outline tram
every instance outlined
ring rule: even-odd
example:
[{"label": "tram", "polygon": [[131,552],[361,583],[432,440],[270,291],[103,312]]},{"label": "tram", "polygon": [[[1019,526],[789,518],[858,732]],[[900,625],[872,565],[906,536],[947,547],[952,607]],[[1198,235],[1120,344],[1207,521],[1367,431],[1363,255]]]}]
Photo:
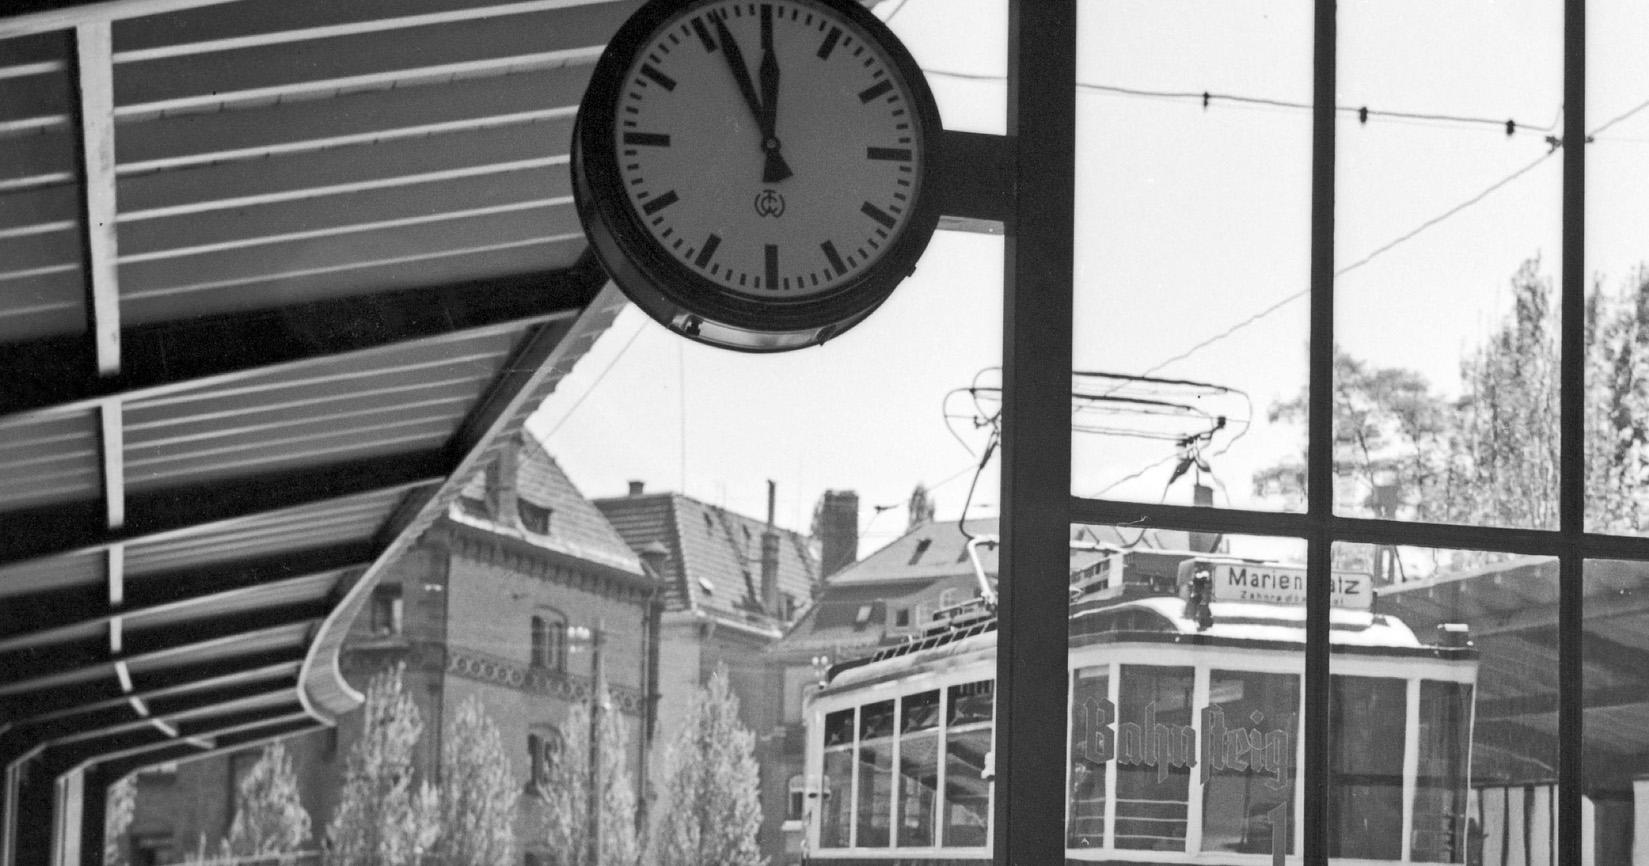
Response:
[{"label": "tram", "polygon": [[[1257,864],[1297,858],[1302,846],[1300,782],[1305,569],[1295,566],[1207,554],[1116,551],[1107,568],[1074,576],[1071,587],[1066,800],[1067,862]],[[995,604],[981,570],[981,599],[936,615],[935,626],[915,639],[833,667],[806,706],[806,798],[803,847],[808,862],[842,864],[986,863],[991,858]],[[1463,626],[1446,625],[1423,637],[1377,607],[1369,574],[1335,573],[1331,617],[1329,855],[1344,863],[1465,863],[1472,707],[1478,660]]]}]

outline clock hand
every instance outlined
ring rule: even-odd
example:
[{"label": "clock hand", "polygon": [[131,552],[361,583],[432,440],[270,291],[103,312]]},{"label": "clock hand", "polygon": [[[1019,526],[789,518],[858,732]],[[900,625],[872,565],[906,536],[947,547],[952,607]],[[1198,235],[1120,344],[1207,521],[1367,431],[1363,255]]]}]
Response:
[{"label": "clock hand", "polygon": [[[740,50],[737,43],[726,26],[721,14],[710,16],[717,30],[723,52],[741,93],[754,118],[761,124],[763,116],[763,112]],[[766,135],[764,127],[763,134],[765,139]]]},{"label": "clock hand", "polygon": [[776,183],[791,176],[792,172],[780,153],[780,143],[776,135],[776,120],[780,72],[773,45],[772,7],[764,4],[761,8],[761,37],[763,56],[759,69],[761,92],[761,111],[758,118],[762,130],[765,159],[763,178],[763,183]]}]

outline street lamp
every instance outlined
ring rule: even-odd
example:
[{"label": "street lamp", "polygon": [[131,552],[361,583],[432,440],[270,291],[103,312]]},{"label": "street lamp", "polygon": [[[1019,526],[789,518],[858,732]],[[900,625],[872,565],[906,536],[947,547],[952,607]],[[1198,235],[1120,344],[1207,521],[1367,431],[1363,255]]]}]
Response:
[{"label": "street lamp", "polygon": [[599,618],[593,627],[576,626],[568,629],[569,644],[588,644],[592,653],[592,678],[589,715],[587,825],[587,866],[595,866],[599,863],[600,777],[600,720],[605,707],[605,698],[603,660],[604,624]]}]

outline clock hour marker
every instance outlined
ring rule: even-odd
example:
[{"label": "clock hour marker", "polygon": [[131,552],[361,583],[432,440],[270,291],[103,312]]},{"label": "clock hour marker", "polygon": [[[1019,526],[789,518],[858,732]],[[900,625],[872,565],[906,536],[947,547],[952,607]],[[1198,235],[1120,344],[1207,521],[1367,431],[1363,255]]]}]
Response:
[{"label": "clock hour marker", "polygon": [[[862,205],[861,212],[870,217],[884,227],[890,229],[894,226],[896,221],[894,217],[885,212],[868,202],[866,202]],[[674,200],[674,194],[670,193],[672,201]]]},{"label": "clock hour marker", "polygon": [[671,137],[667,134],[640,132],[625,132],[623,136],[623,143],[628,145],[669,147],[671,143]]},{"label": "clock hour marker", "polygon": [[[912,157],[912,151],[907,148],[867,147],[867,158],[874,160],[909,161]],[[625,143],[629,143],[627,134]]]},{"label": "clock hour marker", "polygon": [[643,64],[640,69],[640,73],[645,77],[651,80],[668,91],[672,91],[676,86],[677,82],[673,79],[658,70],[650,64]]},{"label": "clock hour marker", "polygon": [[[892,82],[888,80],[884,80],[860,92],[858,96],[862,103],[868,103],[892,90],[893,86]],[[643,66],[644,71],[649,67]]]},{"label": "clock hour marker", "polygon": [[716,46],[702,20],[702,18],[696,17],[692,20],[692,28],[702,43],[706,52],[716,52]]},{"label": "clock hour marker", "polygon": [[[650,216],[675,203],[679,200],[676,191],[672,190],[644,204],[642,208],[645,215]],[[891,218],[882,213],[882,217],[890,221],[886,224],[891,225]],[[870,207],[867,202],[866,208]]]},{"label": "clock hour marker", "polygon": [[779,289],[778,264],[778,249],[777,245],[767,244],[765,248],[766,287],[770,290],[775,290]]},{"label": "clock hour marker", "polygon": [[694,260],[695,265],[700,268],[704,268],[709,262],[721,240],[719,236],[713,233],[708,236],[702,249]]},{"label": "clock hour marker", "polygon": [[846,268],[844,264],[832,242],[826,241],[821,244],[821,248],[834,271],[839,275],[845,272]]},{"label": "clock hour marker", "polygon": [[835,48],[842,35],[841,29],[837,27],[832,27],[818,50],[817,55],[819,59],[828,60],[831,54]]}]

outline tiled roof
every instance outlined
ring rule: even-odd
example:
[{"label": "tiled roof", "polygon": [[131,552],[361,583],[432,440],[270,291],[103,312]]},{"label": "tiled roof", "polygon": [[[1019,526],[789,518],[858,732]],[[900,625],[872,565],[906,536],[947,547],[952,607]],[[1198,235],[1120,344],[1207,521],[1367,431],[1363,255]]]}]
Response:
[{"label": "tiled roof", "polygon": [[[762,535],[767,531],[766,523],[676,493],[656,493],[595,500],[595,504],[636,552],[654,542],[662,544],[671,553],[663,567],[670,586],[666,593],[667,607],[673,610],[696,609],[740,621],[765,623],[769,621],[761,612],[760,596]],[[810,601],[819,568],[804,535],[780,528],[778,587],[781,594],[791,596],[798,608]]]},{"label": "tiled roof", "polygon": [[[638,575],[643,574],[640,559],[596,506],[582,495],[556,460],[534,440],[517,444],[515,487],[518,500],[551,510],[548,533],[530,532],[518,520],[507,526],[468,511],[461,502],[451,505],[448,516],[455,521],[518,538],[534,545]],[[464,488],[462,498],[474,501],[486,501],[486,472],[472,476]]]}]

